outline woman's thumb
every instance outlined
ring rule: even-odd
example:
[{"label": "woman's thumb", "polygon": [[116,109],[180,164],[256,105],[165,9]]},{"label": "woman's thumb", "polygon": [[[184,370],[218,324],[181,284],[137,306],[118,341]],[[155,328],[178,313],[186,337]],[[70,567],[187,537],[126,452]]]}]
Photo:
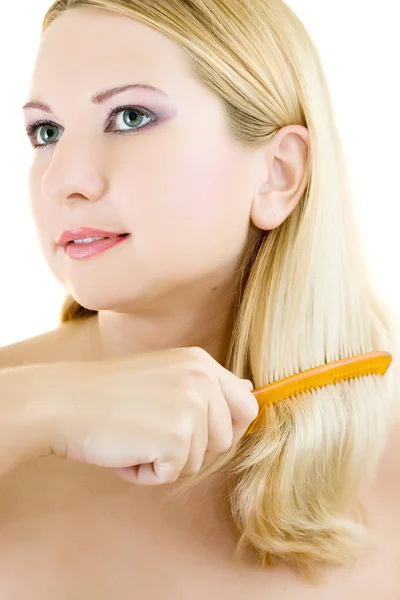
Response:
[{"label": "woman's thumb", "polygon": [[243,382],[248,386],[250,391],[253,391],[254,390],[254,386],[252,382],[250,380],[246,379],[242,379]]}]

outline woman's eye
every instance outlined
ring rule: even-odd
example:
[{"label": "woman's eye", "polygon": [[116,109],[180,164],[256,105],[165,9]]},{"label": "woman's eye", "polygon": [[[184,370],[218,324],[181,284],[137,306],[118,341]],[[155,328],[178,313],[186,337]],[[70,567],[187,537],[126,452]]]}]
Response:
[{"label": "woman's eye", "polygon": [[[122,115],[122,120],[114,119],[118,127],[123,127],[125,125],[129,128],[124,131],[128,131],[134,128],[141,128],[154,120],[152,116],[147,111],[145,112],[141,110],[132,108],[127,108],[129,109],[119,110],[116,114],[114,111],[114,116]],[[147,123],[143,124],[143,119],[148,119]],[[142,127],[138,127],[138,125],[142,125]],[[108,127],[106,131],[110,131]]]},{"label": "woman's eye", "polygon": [[[146,109],[141,109],[134,107],[118,107],[111,113],[106,132],[112,131],[123,135],[135,130],[142,129],[157,122],[159,117]],[[60,127],[54,123],[47,121],[40,121],[27,126],[27,133],[32,142],[33,148],[43,148],[54,144],[57,140],[57,131]],[[110,125],[115,122],[118,129],[110,129]],[[122,118],[118,118],[120,114]]]},{"label": "woman's eye", "polygon": [[35,127],[33,127],[32,132],[28,134],[32,139],[36,137],[35,135],[37,130],[40,138],[40,133],[43,128],[44,134],[46,139],[44,144],[38,144],[40,143],[33,144],[35,148],[39,146],[49,145],[55,142],[50,138],[55,137],[52,133],[52,128],[56,130],[57,126],[50,123],[47,124]]}]

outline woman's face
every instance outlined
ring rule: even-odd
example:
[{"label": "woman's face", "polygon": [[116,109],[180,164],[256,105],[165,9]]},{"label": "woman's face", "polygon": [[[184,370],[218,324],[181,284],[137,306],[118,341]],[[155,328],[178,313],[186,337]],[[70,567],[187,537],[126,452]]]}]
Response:
[{"label": "woman's face", "polygon": [[[249,235],[251,205],[262,164],[253,151],[240,146],[229,136],[222,101],[193,79],[179,47],[163,35],[146,26],[102,9],[79,8],[69,10],[56,19],[42,38],[30,87],[30,98],[40,99],[50,110],[27,108],[24,113],[26,126],[42,119],[54,124],[37,128],[31,142],[42,146],[34,150],[29,180],[32,209],[44,255],[59,282],[83,305],[95,309],[111,309],[122,312],[141,307],[150,308],[152,301],[186,305],[202,290],[228,289]],[[106,252],[85,260],[72,260],[56,242],[63,231],[85,226],[132,235],[121,244]],[[103,90],[132,84],[155,86],[159,91],[135,87],[97,101],[90,99]],[[109,120],[109,115],[120,105],[128,106]],[[135,107],[141,107],[142,113],[134,113]]]}]

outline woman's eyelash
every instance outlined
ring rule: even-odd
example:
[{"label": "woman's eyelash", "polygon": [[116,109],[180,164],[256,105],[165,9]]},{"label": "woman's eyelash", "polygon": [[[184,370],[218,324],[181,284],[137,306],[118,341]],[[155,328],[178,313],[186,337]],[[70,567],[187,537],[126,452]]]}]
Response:
[{"label": "woman's eyelash", "polygon": [[[115,108],[108,117],[106,132],[109,132],[108,128],[111,124],[113,117],[124,111],[131,111],[143,116],[150,117],[151,122],[141,127],[124,130],[117,130],[112,132],[122,135],[131,134],[131,133],[141,129],[147,129],[155,126],[160,119],[160,117],[151,111],[143,107],[128,105],[123,105]],[[34,148],[40,148],[38,149],[46,148],[56,143],[54,142],[39,144],[34,144],[33,141],[36,135],[37,130],[41,127],[47,125],[58,127],[61,127],[54,122],[47,120],[38,120],[26,126],[26,131],[28,136],[31,141]]]}]

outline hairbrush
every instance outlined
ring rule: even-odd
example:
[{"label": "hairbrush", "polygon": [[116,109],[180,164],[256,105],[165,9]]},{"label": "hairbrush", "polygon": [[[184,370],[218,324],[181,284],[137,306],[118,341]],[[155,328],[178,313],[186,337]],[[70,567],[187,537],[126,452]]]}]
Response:
[{"label": "hairbrush", "polygon": [[244,435],[248,435],[254,431],[262,409],[268,405],[288,399],[300,393],[305,392],[331,384],[371,374],[384,375],[392,362],[392,356],[389,352],[381,351],[375,351],[339,360],[310,369],[253,390],[252,393],[256,398],[260,408],[259,414],[250,426]]}]

